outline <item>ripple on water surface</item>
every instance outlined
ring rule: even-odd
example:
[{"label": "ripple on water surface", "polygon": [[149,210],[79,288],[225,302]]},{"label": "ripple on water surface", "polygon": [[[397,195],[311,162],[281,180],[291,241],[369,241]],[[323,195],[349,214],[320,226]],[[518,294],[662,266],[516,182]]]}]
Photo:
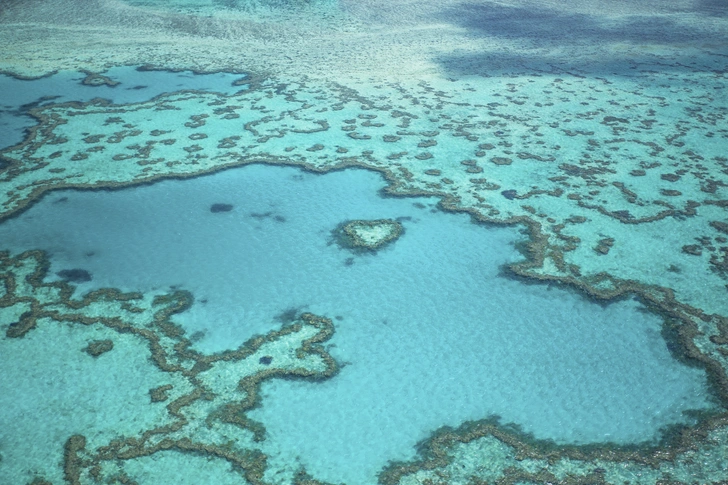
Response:
[{"label": "ripple on water surface", "polygon": [[[269,436],[263,446],[273,468],[287,468],[295,456],[315,478],[336,482],[371,483],[386,460],[411,458],[416,443],[438,427],[496,414],[540,438],[572,443],[611,441],[622,443],[654,439],[662,426],[684,421],[683,410],[707,407],[705,372],[683,366],[673,359],[660,335],[661,320],[632,299],[599,306],[572,291],[546,285],[526,285],[500,275],[502,266],[520,259],[512,244],[519,236],[517,229],[476,226],[467,216],[438,211],[435,198],[381,198],[382,179],[373,172],[352,169],[319,176],[291,168],[252,165],[186,181],[170,181],[119,191],[64,191],[51,193],[27,212],[0,225],[0,240],[14,252],[36,247],[49,251],[53,274],[65,269],[84,269],[93,279],[79,283],[79,291],[108,286],[140,291],[177,285],[194,293],[196,302],[190,310],[174,318],[188,331],[202,336],[195,346],[206,353],[236,347],[253,334],[271,331],[288,314],[303,310],[331,317],[337,327],[329,351],[344,366],[338,376],[320,383],[274,380],[263,384],[263,406],[250,414],[265,424]],[[405,231],[398,239],[375,254],[351,252],[336,245],[331,232],[345,220],[391,219],[400,221]]]}]

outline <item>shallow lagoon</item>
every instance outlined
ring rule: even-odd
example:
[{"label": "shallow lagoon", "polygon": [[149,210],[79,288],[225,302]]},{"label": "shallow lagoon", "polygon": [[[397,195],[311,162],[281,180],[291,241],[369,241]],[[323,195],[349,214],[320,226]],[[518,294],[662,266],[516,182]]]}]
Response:
[{"label": "shallow lagoon", "polygon": [[198,75],[190,71],[175,72],[148,70],[143,70],[135,66],[113,67],[96,79],[102,79],[110,84],[87,85],[83,83],[84,79],[91,79],[87,74],[74,71],[63,71],[50,76],[32,80],[21,80],[0,73],[0,149],[19,143],[23,140],[24,131],[36,124],[35,120],[24,112],[32,106],[54,103],[77,102],[87,102],[95,98],[109,99],[118,104],[145,102],[164,93],[182,90],[210,91],[231,94],[238,92],[245,88],[234,82],[242,78],[241,74],[222,73]]},{"label": "shallow lagoon", "polygon": [[[319,176],[293,168],[253,165],[191,180],[159,182],[153,185],[118,191],[55,191],[23,214],[0,225],[2,245],[15,253],[31,247],[49,251],[52,273],[73,268],[88,270],[94,279],[78,285],[77,294],[105,286],[143,292],[174,287],[190,290],[197,300],[190,310],[174,317],[196,341],[195,347],[206,353],[234,348],[254,334],[269,332],[296,311],[307,311],[333,318],[337,330],[327,349],[344,366],[337,376],[321,383],[274,380],[263,385],[263,406],[250,415],[265,424],[269,436],[262,446],[274,469],[288,469],[294,456],[318,479],[370,484],[387,460],[412,458],[415,444],[436,428],[496,414],[540,438],[565,443],[615,442],[628,443],[655,439],[661,426],[684,421],[682,410],[707,407],[705,372],[678,364],[660,334],[661,319],[633,300],[599,305],[570,290],[543,284],[529,285],[503,276],[504,266],[522,259],[513,244],[522,237],[516,228],[475,225],[467,215],[439,211],[434,198],[383,198],[378,192],[385,184],[377,173],[352,169]],[[342,220],[385,218],[400,219],[406,232],[391,245],[374,254],[355,254],[334,244],[331,232]],[[209,209],[216,203],[232,204],[232,211],[215,213]]]},{"label": "shallow lagoon", "polygon": [[[237,200],[231,214],[208,214],[209,204],[234,201],[228,188],[208,200],[196,196],[186,205],[180,196],[168,195],[178,207],[165,209],[167,193],[161,194],[150,204],[132,203],[133,214],[108,203],[98,210],[112,221],[142,219],[138,226],[155,222],[153,211],[166,218],[151,242],[128,237],[120,228],[118,246],[129,240],[139,244],[135,247],[115,247],[110,233],[91,234],[86,241],[62,239],[75,227],[60,228],[52,245],[53,271],[78,267],[89,269],[95,279],[79,288],[78,295],[94,287],[115,284],[127,290],[145,289],[162,292],[172,286],[194,290],[197,301],[190,310],[173,318],[184,325],[198,350],[210,352],[235,346],[252,333],[276,329],[294,313],[291,309],[316,311],[334,318],[337,332],[327,349],[344,365],[337,377],[321,383],[269,380],[264,385],[262,407],[249,414],[267,425],[268,439],[261,445],[270,458],[266,481],[287,484],[300,463],[316,478],[353,483],[372,482],[374,473],[386,460],[413,457],[413,443],[444,423],[456,425],[470,416],[480,417],[500,411],[506,421],[519,423],[538,437],[554,437],[561,442],[588,442],[596,440],[637,441],[651,437],[661,424],[680,418],[680,410],[693,405],[687,402],[663,402],[661,392],[648,387],[644,400],[655,399],[666,407],[645,411],[643,401],[632,407],[638,389],[650,375],[652,385],[675,389],[675,397],[704,393],[702,372],[686,370],[669,357],[659,333],[659,319],[641,313],[639,304],[630,300],[598,310],[575,294],[536,284],[533,291],[502,277],[497,267],[520,257],[509,245],[521,235],[511,230],[494,230],[474,226],[464,217],[426,212],[434,208],[434,200],[419,200],[426,208],[399,206],[389,208],[372,203],[372,215],[358,212],[356,217],[414,217],[402,221],[408,230],[403,238],[374,257],[353,255],[328,244],[333,214],[314,216],[311,229],[294,223],[297,207],[279,211],[275,205],[246,211],[246,200]],[[402,8],[386,2],[348,2],[363,13],[360,36],[325,38],[320,35],[323,17],[318,11],[310,18],[293,13],[296,28],[288,24],[277,30],[268,24],[259,39],[247,37],[251,30],[247,11],[242,25],[235,24],[225,11],[227,24],[218,18],[197,23],[174,12],[165,19],[162,10],[134,12],[128,9],[129,17],[108,15],[123,2],[102,2],[92,23],[98,23],[96,35],[76,26],[78,10],[89,9],[85,4],[67,10],[59,5],[74,7],[75,1],[55,0],[44,4],[45,13],[55,9],[59,16],[37,15],[35,26],[13,16],[12,8],[38,15],[38,5],[8,5],[10,23],[22,21],[22,36],[14,24],[0,35],[13,39],[5,43],[8,53],[2,61],[13,72],[40,74],[63,68],[91,69],[101,72],[113,64],[148,62],[161,66],[217,70],[233,66],[260,72],[276,72],[283,81],[309,76],[313,90],[321,82],[354,80],[350,88],[374,95],[377,83],[414,84],[416,79],[433,76],[432,86],[442,90],[445,97],[456,95],[457,86],[471,75],[486,76],[473,83],[472,101],[479,102],[492,91],[517,92],[498,114],[535,114],[544,123],[559,122],[566,133],[572,129],[595,131],[597,142],[606,143],[610,136],[597,120],[582,120],[580,111],[606,107],[605,115],[623,117],[633,123],[642,120],[651,122],[624,137],[639,143],[668,141],[665,152],[655,156],[666,165],[638,180],[626,175],[617,179],[649,200],[660,201],[658,190],[683,191],[683,199],[705,201],[696,218],[681,226],[668,219],[652,225],[626,225],[617,220],[572,227],[565,234],[580,237],[584,241],[575,260],[583,272],[607,271],[616,277],[674,289],[679,302],[716,314],[713,321],[694,319],[702,334],[688,340],[698,346],[701,356],[725,370],[725,339],[722,343],[714,324],[725,314],[724,285],[707,264],[707,259],[720,255],[726,238],[705,227],[708,220],[721,221],[726,218],[724,209],[706,204],[726,198],[720,175],[726,167],[721,147],[725,147],[725,109],[724,78],[725,22],[722,14],[723,6],[713,1],[673,1],[659,6],[620,2],[597,6],[590,2],[578,5],[536,0],[524,7],[522,2],[477,2],[473,3],[449,2],[403,2]],[[129,335],[117,336],[111,329],[46,322],[25,338],[11,343],[21,359],[26,349],[43,349],[25,363],[36,368],[18,366],[11,375],[18,382],[31,375],[36,385],[26,397],[33,401],[32,406],[6,393],[3,409],[15,408],[27,413],[22,423],[30,432],[16,432],[14,439],[23,440],[25,447],[16,447],[13,455],[8,453],[8,426],[0,431],[0,482],[4,479],[13,456],[20,457],[20,468],[29,468],[32,461],[56,468],[54,473],[43,476],[54,483],[62,483],[63,444],[72,433],[82,432],[88,437],[88,451],[108,442],[109,434],[122,433],[138,437],[137,420],[131,417],[138,407],[137,419],[145,425],[158,419],[148,406],[147,388],[167,383],[173,376],[146,367],[146,349],[125,341]],[[453,483],[472,483],[474,476],[493,484],[498,479],[516,483],[559,483],[566,480],[650,484],[663,480],[706,483],[725,480],[728,439],[724,421],[716,420],[706,434],[696,431],[687,440],[687,447],[645,451],[643,457],[669,461],[648,464],[629,455],[614,456],[612,447],[600,448],[596,460],[580,458],[565,448],[556,448],[557,459],[537,447],[534,459],[520,460],[511,441],[488,436],[446,449],[454,458],[452,464],[439,464],[432,470],[408,474],[398,483],[421,483],[428,479]],[[229,472],[229,464],[204,453],[197,455],[163,451],[144,458],[108,464],[107,482],[120,470],[140,484],[167,483],[183,475],[188,484],[215,478],[218,483],[238,483],[242,478]],[[717,178],[711,195],[686,175],[681,183],[660,177],[674,170],[668,160],[681,160],[676,169],[692,169],[696,178]],[[534,172],[532,164],[518,158],[503,187],[527,190],[531,183],[525,174]],[[410,290],[429,276],[419,287],[431,289],[429,293],[406,292],[403,297],[424,296],[412,310],[392,300],[396,296],[381,289],[396,284]],[[52,193],[40,205],[23,216],[32,217],[35,210],[43,210],[54,200],[60,205],[82,204],[87,211],[97,199],[78,198],[76,192],[68,192],[64,203],[62,193]],[[91,338],[110,337],[116,342],[114,350],[94,361],[82,350]],[[180,12],[198,11],[194,8],[255,3],[184,0],[163,4]],[[574,213],[556,200],[534,198],[539,209],[558,220]],[[614,160],[621,171],[630,171],[629,158],[636,163],[646,154],[624,143]],[[612,211],[626,209],[610,175],[601,202]],[[557,163],[579,160],[584,152],[576,137],[563,143]],[[84,407],[74,406],[75,393],[89,396],[103,393],[95,384],[97,380],[109,388],[120,386],[116,393],[106,393]],[[604,238],[618,236],[609,256],[595,253],[595,233]],[[162,268],[161,258],[153,252],[163,247],[187,251],[168,263],[173,268]],[[430,391],[427,401],[447,410],[420,409],[413,383]],[[63,414],[65,418],[36,423],[27,410],[40,406],[49,414]],[[72,88],[67,99],[90,99],[80,91],[100,93],[105,90],[120,95],[120,88],[83,88],[78,85],[78,96]],[[539,307],[538,320],[527,321],[505,311]],[[695,243],[696,236],[703,240],[702,264],[694,253],[679,252],[682,245]],[[315,262],[312,254],[302,255],[290,242],[303,233],[310,237],[301,243],[301,252],[313,248],[320,254]],[[237,257],[231,264],[221,265],[216,255],[200,257],[216,251],[230,253]],[[410,87],[409,95],[427,102],[444,99],[438,94],[434,97]],[[113,366],[122,366],[126,361],[146,377],[138,380],[133,373],[114,371]],[[375,199],[374,190],[382,184],[375,176],[373,183],[355,182],[368,186],[359,192]],[[159,73],[167,90],[182,89],[171,74]],[[133,87],[145,84],[130,78],[124,90],[133,95],[152,91]],[[424,275],[403,283],[402,277],[411,266],[420,267]],[[434,244],[431,232],[452,231],[452,240]],[[210,243],[188,233],[192,230],[214,232],[216,239]],[[300,173],[278,179],[269,192],[278,192]],[[701,159],[701,165],[691,167],[683,158],[692,149]],[[49,379],[55,382],[53,403],[42,400]],[[546,74],[567,81],[561,86],[550,86],[542,76]],[[53,453],[40,454],[34,440],[43,445],[55,443]],[[468,265],[454,265],[451,272],[440,270],[458,256]],[[684,137],[673,146],[670,125],[674,125]],[[530,147],[535,139],[520,139],[514,152]],[[489,179],[504,168],[484,164]],[[315,100],[312,111],[326,107],[326,95]],[[558,132],[546,132],[544,139],[566,141]],[[260,229],[239,230],[232,225],[241,221],[247,227],[257,223]],[[294,35],[307,20],[314,28],[301,35]],[[560,26],[579,24],[565,39]],[[564,109],[543,107],[560,99],[567,103]],[[290,241],[282,246],[273,235],[290,234]],[[515,139],[519,133],[517,124],[508,122],[508,131]],[[680,326],[690,332],[694,321],[682,317]],[[436,299],[449,291],[458,295],[450,302]],[[172,218],[180,222],[178,233],[169,233]],[[629,355],[638,365],[628,365],[632,360],[614,362],[618,356]],[[437,156],[447,151],[448,142],[432,150]],[[50,82],[41,91],[51,95],[56,87]],[[31,236],[27,248],[20,244],[18,251],[38,246]],[[352,24],[336,19],[336,27],[351,28]],[[616,415],[610,423],[618,432],[604,429],[604,423]],[[105,162],[88,169],[104,173]],[[84,412],[79,422],[69,418],[80,410]],[[272,255],[255,258],[261,247]],[[255,270],[266,276],[258,280],[249,275]],[[553,278],[553,268],[544,267],[543,274]],[[117,380],[104,380],[104,371],[115,375]],[[321,141],[335,143],[330,131]],[[22,130],[13,131],[14,141],[20,141]],[[409,311],[422,319],[414,321],[404,314]],[[511,292],[523,297],[514,306]],[[164,414],[164,404],[156,402],[156,411]],[[52,429],[57,434],[50,439],[42,434]],[[389,426],[386,436],[379,432],[383,423]],[[535,396],[527,385],[541,386]],[[508,202],[495,192],[495,199],[504,205]],[[240,447],[253,447],[248,441],[240,439]],[[136,34],[120,40],[126,29]],[[572,176],[564,186],[577,187]],[[462,238],[460,231],[472,231],[474,235]],[[241,236],[236,242],[229,242],[227,235]],[[192,416],[200,408],[190,407],[187,412]],[[212,9],[202,8],[198,13],[215,13]],[[655,116],[646,114],[648,108],[656,108]],[[399,97],[387,95],[378,99],[395,100]],[[155,24],[152,29],[143,27],[148,20]],[[226,284],[236,291],[219,291]],[[173,39],[166,45],[159,45],[158,40]],[[419,173],[420,180],[437,181]],[[450,251],[463,245],[463,254]],[[125,256],[134,264],[125,269]],[[562,173],[543,172],[541,178]],[[472,108],[463,108],[463,114],[473,114]],[[410,257],[402,252],[420,249]],[[77,366],[70,372],[64,372],[64,366]],[[222,274],[228,275],[221,281],[211,281]],[[150,259],[137,253],[149,250]],[[435,336],[435,341],[424,342],[426,336]],[[161,2],[125,2],[152,5]],[[655,102],[660,97],[672,106]],[[599,373],[603,361],[610,366]],[[93,419],[105,421],[95,428]],[[446,160],[435,159],[440,165],[448,165]],[[280,121],[270,121],[274,131]],[[605,409],[596,409],[592,403],[597,402]],[[280,12],[272,12],[271,17],[282,17]],[[420,118],[426,126],[434,121]],[[0,139],[11,131],[1,130]],[[204,373],[203,378],[223,369]],[[566,419],[556,415],[561,408]],[[51,365],[57,366],[50,372],[44,372]],[[718,370],[712,377],[725,376]],[[8,360],[12,354],[0,352]],[[510,75],[514,70],[524,77]],[[363,291],[346,288],[349,284]],[[403,199],[410,204],[418,199]],[[384,159],[378,151],[374,158]],[[371,32],[371,23],[378,24]],[[174,382],[181,389],[184,383]]]}]

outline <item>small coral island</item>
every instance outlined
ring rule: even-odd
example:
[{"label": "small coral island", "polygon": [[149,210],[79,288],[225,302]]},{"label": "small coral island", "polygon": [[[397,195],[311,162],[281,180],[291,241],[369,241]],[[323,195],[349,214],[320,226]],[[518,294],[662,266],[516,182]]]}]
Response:
[{"label": "small coral island", "polygon": [[389,219],[380,219],[376,220],[352,220],[340,224],[334,232],[337,242],[341,247],[357,251],[375,251],[396,240],[403,234],[404,230],[402,224],[395,220]]}]

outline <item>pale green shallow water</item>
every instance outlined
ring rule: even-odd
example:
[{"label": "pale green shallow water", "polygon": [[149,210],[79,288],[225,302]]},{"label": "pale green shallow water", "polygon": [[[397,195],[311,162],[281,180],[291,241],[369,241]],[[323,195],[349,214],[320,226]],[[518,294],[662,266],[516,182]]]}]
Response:
[{"label": "pale green shallow water", "polygon": [[[625,6],[616,3],[608,23],[582,4],[567,13],[553,5],[515,7],[488,3],[444,4],[437,20],[466,28],[473,46],[486,37],[521,45],[522,50],[475,53],[470,48],[432,54],[443,72],[422,82],[314,80],[299,76],[197,75],[114,67],[103,73],[119,86],[80,86],[85,74],[66,71],[34,82],[2,78],[0,238],[2,289],[0,293],[0,366],[0,482],[50,483],[301,483],[303,470],[314,479],[332,483],[484,483],[561,483],[578,476],[589,483],[656,483],[659,479],[698,484],[728,480],[725,398],[726,343],[719,331],[728,312],[725,260],[728,256],[725,61],[715,46],[726,40],[720,6],[704,1],[683,12],[650,16],[650,5],[631,5],[633,16],[617,17]],[[327,2],[260,4],[193,0],[173,3],[127,2],[154,9],[149,15],[210,18],[209,29],[241,16],[263,22],[347,19],[361,7]],[[340,248],[331,231],[351,220],[399,220],[404,234],[375,254]],[[442,211],[441,198],[452,208],[472,210],[497,223],[523,217],[538,223],[546,259],[516,279],[508,265],[524,261],[525,226],[476,225],[469,215]],[[47,281],[61,281],[65,269],[85,270],[69,289],[78,301],[28,275],[43,263],[31,249],[44,250],[49,263]],[[705,434],[660,444],[663,455],[651,449],[670,425],[699,423],[694,412],[701,409]],[[413,22],[432,11],[395,4],[369,19],[378,28],[410,9]],[[183,332],[170,330],[159,313],[183,296],[176,290],[190,291],[192,306],[169,317]],[[576,286],[599,289],[630,288],[617,302],[589,300]],[[702,365],[684,365],[685,343],[692,355],[712,363],[713,393]],[[262,381],[257,407],[225,414],[257,389]],[[439,461],[385,469],[388,462],[435,458]],[[449,434],[445,428],[498,415],[500,425],[484,420]],[[305,342],[322,329],[334,329],[318,347]],[[109,341],[114,348],[93,358],[90,346]],[[680,343],[674,331],[694,328],[701,332]],[[31,315],[40,319],[25,335],[16,335]],[[639,56],[613,57],[616,43]],[[649,310],[635,292],[642,292],[663,314]],[[611,285],[589,279],[607,273],[617,279]],[[267,375],[312,376],[309,380],[271,378]],[[391,192],[419,197],[382,197],[386,184]],[[329,328],[305,312],[332,319]],[[636,444],[640,454],[627,454],[621,446]],[[535,283],[534,276],[572,284]],[[141,294],[122,297],[101,287]],[[75,452],[71,448],[79,434],[86,442]],[[546,56],[533,50],[541,43],[551,49]],[[210,211],[214,204],[231,204],[230,210]],[[121,190],[74,191],[91,186]],[[563,58],[553,48],[565,41]],[[569,24],[568,42],[558,33]]]}]

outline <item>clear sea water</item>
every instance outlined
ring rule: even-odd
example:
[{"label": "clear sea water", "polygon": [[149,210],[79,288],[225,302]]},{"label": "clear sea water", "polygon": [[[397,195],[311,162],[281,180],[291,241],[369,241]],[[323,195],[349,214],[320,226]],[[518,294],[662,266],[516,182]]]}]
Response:
[{"label": "clear sea water", "polygon": [[97,86],[89,86],[81,84],[86,74],[73,71],[62,71],[51,76],[33,80],[20,80],[7,75],[0,75],[0,148],[11,146],[22,141],[24,136],[24,130],[34,125],[36,121],[26,113],[32,106],[52,103],[79,102],[87,102],[95,98],[111,100],[117,104],[123,104],[143,102],[165,93],[183,90],[209,91],[230,94],[240,91],[244,86],[234,85],[234,82],[241,79],[243,75],[225,73],[198,75],[190,71],[176,73],[154,70],[140,70],[135,66],[112,67],[103,74],[118,85],[114,86],[103,85]]},{"label": "clear sea water", "polygon": [[[61,190],[50,192],[26,211],[0,223],[0,249],[15,255],[29,249],[45,250],[50,262],[48,281],[58,280],[61,270],[84,269],[93,279],[75,285],[77,298],[100,287],[148,293],[183,289],[195,296],[191,309],[173,316],[200,353],[212,354],[234,349],[253,336],[277,330],[291,313],[311,312],[332,319],[336,334],[323,345],[341,367],[339,374],[320,382],[273,378],[263,382],[260,406],[247,414],[265,426],[267,439],[255,445],[268,456],[266,479],[271,483],[290,483],[289,473],[300,465],[317,480],[354,485],[372,485],[389,460],[414,460],[419,443],[440,427],[496,416],[538,439],[563,444],[654,444],[669,425],[694,422],[690,410],[716,409],[703,368],[689,367],[674,358],[662,333],[663,319],[634,298],[599,303],[568,287],[513,278],[507,265],[524,260],[517,247],[526,237],[523,227],[477,224],[467,215],[443,211],[434,197],[384,197],[385,178],[373,170],[349,169],[321,175],[290,167],[256,164],[185,180],[166,180],[120,190]],[[149,389],[174,381],[151,363],[134,338],[92,326],[41,324],[22,339],[0,338],[0,483],[29,483],[38,475],[56,483],[69,482],[62,469],[63,445],[71,434],[88,435],[90,449],[118,435],[134,436],[164,420],[166,404],[149,403]],[[127,66],[110,68],[105,74],[119,86],[82,86],[83,73],[68,71],[31,81],[0,75],[0,149],[22,142],[25,131],[36,122],[26,112],[31,106],[103,98],[118,104],[142,102],[171,91],[194,90],[231,94],[241,90],[241,74],[146,71]],[[140,484],[187,483],[241,483],[225,461],[167,451],[125,463],[123,471]],[[358,253],[339,246],[331,232],[345,220],[396,218],[404,227],[404,235],[376,253]],[[477,33],[483,22],[497,16],[504,39],[514,33],[508,11],[482,10],[472,5],[463,8],[473,16],[461,22]],[[439,62],[459,76],[485,61],[479,55],[443,53]],[[241,2],[176,1],[176,11],[208,14]],[[539,15],[520,10],[526,22],[525,37],[548,36],[564,19],[552,18],[542,32]],[[81,350],[90,340],[114,337],[114,350],[94,361]],[[573,35],[587,45],[605,34],[586,22]],[[700,8],[718,18],[717,2],[701,1]],[[652,41],[658,35],[647,28],[631,41]],[[693,36],[677,29],[669,41],[686,41]],[[212,212],[212,205],[232,204],[230,212]],[[134,0],[133,5],[160,7],[159,2]],[[382,140],[372,139],[373,150],[385,150]],[[534,62],[541,69],[553,69],[547,62]],[[328,2],[313,2],[317,8],[327,9]]]},{"label": "clear sea water", "polygon": [[[336,334],[326,347],[343,368],[333,379],[319,383],[274,379],[263,384],[263,405],[250,415],[265,425],[269,436],[263,446],[274,468],[298,459],[318,479],[355,484],[372,483],[386,461],[413,458],[416,443],[440,426],[497,415],[539,438],[564,443],[632,443],[654,440],[663,426],[686,421],[683,411],[708,407],[705,372],[682,365],[671,356],[660,332],[662,321],[633,298],[601,305],[570,289],[547,284],[527,284],[507,276],[506,265],[523,259],[514,244],[525,237],[517,227],[496,227],[473,223],[469,216],[441,211],[435,198],[383,198],[384,179],[376,172],[354,169],[319,175],[288,167],[251,165],[185,181],[163,181],[147,186],[114,191],[60,191],[49,193],[32,208],[0,225],[1,246],[15,254],[29,248],[43,249],[49,255],[51,279],[60,270],[78,268],[89,271],[94,279],[78,285],[77,294],[104,287],[143,292],[175,287],[191,291],[196,301],[190,310],[173,318],[190,334],[199,335],[194,347],[205,354],[235,348],[252,336],[278,328],[276,317],[293,308],[334,318]],[[356,254],[335,244],[331,233],[343,220],[386,218],[399,219],[406,230],[402,238],[375,254]],[[214,89],[224,89],[222,78],[155,73],[162,86],[148,91],[104,90],[141,99],[193,79]],[[213,213],[210,209],[214,203],[233,204],[233,211]],[[38,91],[29,91],[27,100],[47,90],[47,81],[39,81]]]}]

